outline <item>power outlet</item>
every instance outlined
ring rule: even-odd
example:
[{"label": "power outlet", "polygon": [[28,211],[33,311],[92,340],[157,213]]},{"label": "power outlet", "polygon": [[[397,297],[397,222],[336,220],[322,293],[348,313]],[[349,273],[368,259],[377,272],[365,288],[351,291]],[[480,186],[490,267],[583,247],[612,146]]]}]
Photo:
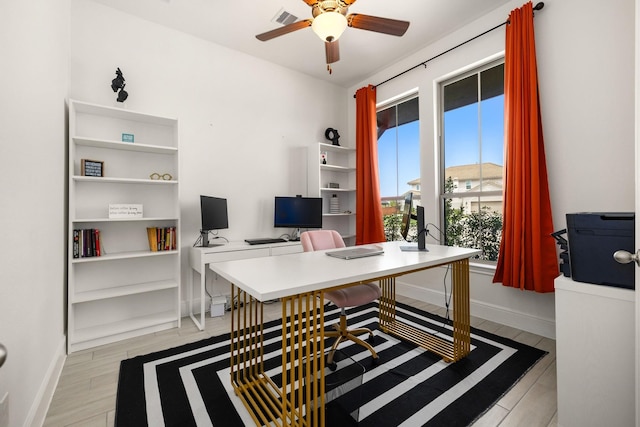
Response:
[{"label": "power outlet", "polygon": [[0,427],[9,427],[9,394],[7,391],[0,401]]}]

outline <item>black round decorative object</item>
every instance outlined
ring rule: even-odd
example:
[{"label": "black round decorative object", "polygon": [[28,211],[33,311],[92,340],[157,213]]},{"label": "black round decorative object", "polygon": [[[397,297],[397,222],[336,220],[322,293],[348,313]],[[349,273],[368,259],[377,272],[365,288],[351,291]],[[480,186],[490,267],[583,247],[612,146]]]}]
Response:
[{"label": "black round decorative object", "polygon": [[123,102],[128,98],[128,93],[124,89],[125,85],[125,80],[121,71],[118,67],[116,73],[116,78],[113,79],[111,83],[111,87],[114,92],[118,92],[120,90],[117,97],[117,102]]},{"label": "black round decorative object", "polygon": [[332,141],[332,145],[340,146],[339,141],[340,136],[338,132],[338,130],[331,128],[327,128],[325,132],[325,136],[328,140]]}]

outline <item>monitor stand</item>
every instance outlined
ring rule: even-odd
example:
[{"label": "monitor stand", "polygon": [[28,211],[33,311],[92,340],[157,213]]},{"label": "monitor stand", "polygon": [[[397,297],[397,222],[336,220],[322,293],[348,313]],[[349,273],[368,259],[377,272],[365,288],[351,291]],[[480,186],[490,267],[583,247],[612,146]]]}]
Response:
[{"label": "monitor stand", "polygon": [[209,235],[208,230],[200,230],[201,246],[202,247],[207,247],[209,246],[208,233]]},{"label": "monitor stand", "polygon": [[300,239],[300,228],[296,228],[292,234],[289,240],[290,241],[299,241]]},{"label": "monitor stand", "polygon": [[[223,243],[212,243],[209,239],[209,235],[208,231],[204,230],[200,230],[200,239],[201,245],[198,247],[204,247],[202,248],[211,247],[223,246],[225,244]],[[215,237],[214,240],[219,238],[220,237]]]}]

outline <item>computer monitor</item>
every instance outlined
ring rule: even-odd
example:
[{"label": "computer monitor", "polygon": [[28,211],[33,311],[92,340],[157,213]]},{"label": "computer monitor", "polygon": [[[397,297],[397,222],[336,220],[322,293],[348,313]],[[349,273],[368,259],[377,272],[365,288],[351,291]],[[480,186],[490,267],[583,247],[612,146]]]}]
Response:
[{"label": "computer monitor", "polygon": [[314,229],[322,228],[322,198],[295,196],[297,197],[276,196],[274,203],[274,227],[279,228],[292,228],[297,229],[292,239],[297,239],[299,228]]},{"label": "computer monitor", "polygon": [[413,192],[408,192],[405,198],[403,209],[402,224],[401,234],[404,240],[406,240],[410,226],[410,224],[412,217],[412,200]]},{"label": "computer monitor", "polygon": [[209,231],[228,228],[228,223],[227,200],[222,198],[200,195],[201,209],[201,228],[200,232],[201,238],[201,243],[202,247],[209,247],[209,241],[208,237]]},{"label": "computer monitor", "polygon": [[[412,201],[413,195],[410,191],[406,196],[403,211],[401,235],[406,241],[411,221],[413,219],[417,220],[417,235],[418,243],[416,249],[420,251],[426,251],[426,236],[427,232],[424,217],[424,207],[420,205],[416,206],[416,214],[412,214]],[[402,247],[403,250],[408,250],[410,247]]]}]

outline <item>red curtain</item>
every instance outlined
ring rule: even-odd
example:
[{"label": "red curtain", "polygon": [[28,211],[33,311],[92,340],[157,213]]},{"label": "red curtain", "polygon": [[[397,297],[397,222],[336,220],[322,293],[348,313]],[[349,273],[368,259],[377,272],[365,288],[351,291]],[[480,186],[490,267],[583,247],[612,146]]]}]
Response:
[{"label": "red curtain", "polygon": [[381,242],[385,241],[379,183],[377,148],[376,101],[376,88],[371,85],[360,89],[356,93],[356,245]]},{"label": "red curtain", "polygon": [[496,272],[492,282],[512,287],[540,292],[552,292],[554,288],[553,280],[559,274],[555,243],[551,235],[553,227],[547,176],[539,98],[532,6],[531,2],[511,12],[506,30],[505,75],[505,153],[503,223],[502,237]]}]

